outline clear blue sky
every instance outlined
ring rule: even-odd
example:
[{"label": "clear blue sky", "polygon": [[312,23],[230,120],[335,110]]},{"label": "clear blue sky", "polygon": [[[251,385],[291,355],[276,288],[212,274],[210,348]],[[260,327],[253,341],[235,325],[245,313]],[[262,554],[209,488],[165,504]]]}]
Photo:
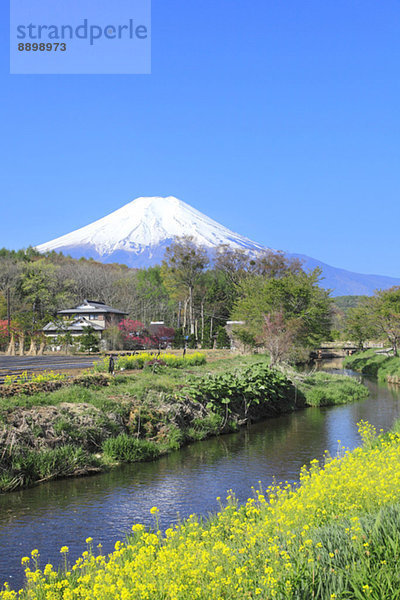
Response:
[{"label": "clear blue sky", "polygon": [[0,70],[1,132],[1,185],[0,246],[16,249],[44,242],[94,221],[140,195],[175,195],[230,228],[271,247],[307,254],[333,265],[355,271],[400,276],[400,233],[400,2],[368,0],[189,0],[152,0],[152,75],[28,75],[9,75],[8,8],[2,3]]}]

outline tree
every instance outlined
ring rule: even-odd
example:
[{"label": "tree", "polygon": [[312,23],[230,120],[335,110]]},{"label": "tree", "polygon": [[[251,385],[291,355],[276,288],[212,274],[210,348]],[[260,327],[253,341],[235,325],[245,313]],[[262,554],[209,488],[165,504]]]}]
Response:
[{"label": "tree", "polygon": [[266,348],[270,356],[270,366],[272,367],[276,364],[280,363],[289,358],[291,354],[296,341],[296,337],[301,326],[301,320],[294,318],[285,318],[283,312],[274,312],[262,316],[264,320],[261,333],[257,336],[256,340]]},{"label": "tree", "polygon": [[7,302],[5,297],[3,293],[0,293],[0,319],[4,319],[7,315]]},{"label": "tree", "polygon": [[395,286],[387,290],[381,290],[377,291],[373,300],[374,319],[378,328],[381,332],[387,338],[393,349],[394,356],[398,356],[398,349],[400,341],[400,286]]},{"label": "tree", "polygon": [[258,275],[261,275],[269,279],[275,278],[280,278],[290,273],[296,275],[300,274],[302,271],[302,263],[298,258],[291,259],[286,257],[282,251],[276,251],[268,250],[261,253],[255,258],[250,260],[250,271]]},{"label": "tree", "polygon": [[104,338],[107,342],[108,350],[121,350],[123,347],[123,340],[122,333],[118,326],[112,326],[107,328],[104,332]]},{"label": "tree", "polygon": [[241,342],[243,346],[245,351],[248,351],[255,347],[257,343],[255,337],[247,328],[237,327],[232,330],[235,339],[236,338]]},{"label": "tree", "polygon": [[45,259],[41,259],[33,263],[29,263],[25,264],[17,282],[17,291],[21,299],[27,303],[34,313],[34,319],[43,319],[48,314],[54,314],[55,311],[63,306],[69,297],[67,286],[65,282],[61,286],[57,274],[57,269],[54,265],[47,263]]},{"label": "tree", "polygon": [[348,309],[346,320],[345,333],[348,339],[356,343],[359,349],[362,350],[366,341],[374,337],[377,333],[376,318],[374,315],[374,300],[370,298],[363,298],[356,307]]},{"label": "tree", "polygon": [[99,352],[99,337],[95,332],[94,327],[88,326],[84,332],[79,338],[80,346],[81,351],[85,352],[86,351],[90,352]]},{"label": "tree", "polygon": [[21,327],[20,323],[14,320],[8,326],[8,320],[0,322],[0,338],[4,343],[7,336],[8,340],[8,346],[6,351],[7,355],[15,355],[15,345],[16,339],[18,340],[19,350],[20,355],[23,355],[24,351],[25,334],[23,329]]},{"label": "tree", "polygon": [[232,284],[237,285],[242,278],[249,274],[261,275],[269,279],[281,277],[288,273],[299,274],[302,270],[302,262],[296,258],[292,259],[287,257],[282,251],[276,251],[269,250],[261,251],[256,255],[252,255],[244,249],[233,249],[226,245],[219,245],[216,251],[214,264],[215,269],[224,273],[228,278]]},{"label": "tree", "polygon": [[0,320],[0,349],[3,350],[5,349],[9,342],[10,334],[8,327],[8,321],[6,320]]},{"label": "tree", "polygon": [[137,320],[125,319],[120,322],[118,326],[121,332],[124,343],[124,348],[132,350],[138,350],[146,348],[157,347],[157,342],[147,331],[144,324]]},{"label": "tree", "polygon": [[[246,322],[246,329],[256,337],[262,332],[267,333],[269,328],[271,334],[278,326],[279,322],[285,325],[285,331],[292,331],[293,343],[299,347],[310,348],[314,347],[329,335],[331,319],[331,300],[327,291],[319,287],[320,270],[316,269],[310,273],[300,272],[287,272],[282,277],[268,279],[260,275],[251,276],[242,280],[238,287],[239,297],[235,305],[232,318],[236,320],[242,320]],[[268,324],[266,320],[266,315],[270,315]]]},{"label": "tree", "polygon": [[216,347],[219,349],[230,348],[230,339],[224,326],[220,326],[217,328],[216,339]]},{"label": "tree", "polygon": [[162,347],[164,348],[173,342],[175,336],[175,332],[174,328],[168,327],[164,325],[158,325],[152,333],[152,338],[157,346],[160,348]]},{"label": "tree", "polygon": [[182,328],[180,328],[175,330],[174,338],[172,344],[174,348],[183,348],[185,343],[184,332],[183,334]]},{"label": "tree", "polygon": [[169,247],[167,247],[162,265],[162,276],[166,288],[173,297],[177,300],[184,300],[184,329],[186,325],[186,314],[191,336],[195,334],[194,299],[195,286],[199,282],[201,275],[208,264],[209,260],[205,249],[196,245],[192,237],[188,236],[180,238]]},{"label": "tree", "polygon": [[[119,308],[119,289],[116,283],[132,276],[132,272],[124,265],[104,264],[84,259],[76,260],[64,258],[60,263],[53,256],[52,261],[52,265],[56,270],[56,274],[57,278],[62,278],[63,283],[61,287],[68,288],[71,301],[74,302],[89,299],[101,301]],[[125,305],[120,307],[125,309]]]},{"label": "tree", "polygon": [[148,322],[152,320],[161,320],[168,321],[171,317],[173,313],[173,301],[172,303],[164,283],[161,271],[161,267],[156,266],[143,269],[137,272],[136,277],[137,292],[136,306],[132,312],[138,318],[144,322]]},{"label": "tree", "polygon": [[65,353],[68,354],[70,349],[73,345],[74,341],[72,334],[70,331],[67,330],[57,335],[57,343],[63,348]]},{"label": "tree", "polygon": [[249,253],[242,249],[234,249],[226,244],[221,244],[216,248],[214,259],[214,267],[217,272],[222,272],[231,285],[231,288],[234,288],[249,270],[250,266],[250,260]]},{"label": "tree", "polygon": [[111,287],[107,294],[109,298],[107,304],[124,311],[130,315],[134,315],[139,317],[138,310],[140,301],[138,291],[137,273],[130,272],[129,275],[125,275],[113,282]]},{"label": "tree", "polygon": [[5,312],[4,317],[6,317],[9,311],[11,318],[19,307],[19,298],[16,292],[16,288],[22,268],[22,264],[8,256],[5,257],[0,260],[0,289],[2,292],[5,304],[2,305],[2,312]]},{"label": "tree", "polygon": [[229,279],[226,273],[217,269],[213,269],[207,271],[202,274],[198,287],[199,291],[201,311],[200,310],[201,324],[201,342],[212,346],[214,335],[218,325],[224,324],[229,318],[235,300],[237,295],[236,288]]}]

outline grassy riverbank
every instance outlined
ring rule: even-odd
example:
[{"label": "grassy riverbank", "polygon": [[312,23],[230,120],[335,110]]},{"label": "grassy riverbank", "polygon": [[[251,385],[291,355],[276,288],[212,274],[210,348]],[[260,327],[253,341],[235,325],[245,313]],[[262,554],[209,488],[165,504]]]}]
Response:
[{"label": "grassy riverbank", "polygon": [[58,572],[50,565],[38,570],[39,557],[36,550],[22,561],[26,569],[27,585],[19,594],[6,589],[0,594],[0,600],[29,599],[92,599],[134,598],[138,600],[215,600],[269,599],[284,600],[360,600],[395,600],[400,597],[400,580],[397,565],[400,546],[400,437],[396,432],[378,436],[371,425],[360,423],[360,431],[365,445],[352,452],[344,452],[337,458],[326,457],[324,466],[313,461],[308,469],[302,468],[299,487],[286,484],[272,486],[265,492],[257,490],[244,506],[238,506],[232,493],[216,515],[203,521],[195,516],[161,533],[158,528],[158,508],[153,507],[154,531],[148,531],[141,525],[133,525],[131,536],[123,543],[117,541],[114,553],[102,557],[91,538],[87,538],[88,549],[74,565],[68,565],[68,547],[60,548],[68,572]]},{"label": "grassy riverbank", "polygon": [[292,376],[293,381],[296,381],[295,377],[299,378],[298,384],[301,391],[304,395],[308,406],[319,407],[345,404],[354,401],[365,399],[369,394],[368,389],[353,378],[345,376],[328,373],[321,371],[306,375],[300,375]]},{"label": "grassy riverbank", "polygon": [[[353,379],[337,377],[320,373],[306,376],[294,373],[288,375],[269,369],[267,356],[259,355],[216,359],[205,364],[199,358],[177,368],[153,362],[144,368],[112,377],[101,374],[88,375],[69,382],[49,382],[63,386],[53,391],[34,392],[31,383],[23,384],[20,390],[27,386],[26,392],[0,398],[0,491],[9,491],[58,477],[90,474],[121,463],[150,460],[193,441],[237,430],[240,426],[301,408],[307,405],[316,406],[349,402],[367,395],[366,389]],[[2,391],[9,394],[10,386],[3,386]]]},{"label": "grassy riverbank", "polygon": [[344,359],[343,365],[346,367],[370,376],[376,377],[381,381],[385,381],[389,383],[393,383],[400,384],[400,357],[389,356],[385,354],[379,353],[372,349],[366,351],[357,353]]}]

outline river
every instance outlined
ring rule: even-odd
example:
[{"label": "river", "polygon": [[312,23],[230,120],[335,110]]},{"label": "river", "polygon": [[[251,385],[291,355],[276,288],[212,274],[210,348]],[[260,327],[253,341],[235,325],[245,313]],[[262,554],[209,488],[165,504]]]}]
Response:
[{"label": "river", "polygon": [[296,482],[301,467],[314,458],[322,458],[326,449],[332,455],[336,455],[339,445],[352,449],[360,443],[356,423],[362,419],[367,420],[378,429],[387,430],[400,415],[400,389],[366,380],[370,393],[369,398],[361,402],[329,408],[310,408],[263,422],[236,433],[193,444],[151,463],[142,463],[125,466],[106,473],[86,478],[70,479],[49,482],[36,487],[0,496],[0,582],[8,581],[15,590],[23,584],[23,571],[19,560],[33,549],[39,549],[41,566],[50,561],[55,566],[60,563],[60,546],[68,545],[70,561],[75,560],[86,548],[85,539],[90,536],[96,545],[101,543],[103,552],[112,551],[115,541],[124,538],[134,523],[140,522],[150,525],[154,523],[149,511],[152,506],[159,507],[161,524],[163,528],[192,513],[205,515],[218,509],[217,497],[225,498],[228,490],[232,489],[241,503],[252,495],[252,486],[267,486],[274,480]]}]

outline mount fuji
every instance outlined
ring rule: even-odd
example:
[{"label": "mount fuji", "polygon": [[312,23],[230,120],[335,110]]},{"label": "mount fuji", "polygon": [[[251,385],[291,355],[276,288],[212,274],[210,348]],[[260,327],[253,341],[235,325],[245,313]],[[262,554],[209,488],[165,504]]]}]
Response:
[{"label": "mount fuji", "polygon": [[[74,258],[92,258],[104,263],[119,262],[135,268],[146,267],[161,263],[166,248],[176,237],[191,236],[196,244],[203,246],[211,253],[218,245],[225,244],[234,249],[242,249],[254,255],[271,249],[264,246],[230,230],[177,198],[170,197],[140,197],[108,215],[86,226],[48,242],[36,246],[37,250],[42,253],[51,251],[62,252]],[[372,294],[376,288],[386,288],[400,284],[400,279],[376,275],[363,275],[332,267],[312,258],[302,255],[285,253],[289,257],[302,259],[305,269],[321,266],[324,278],[321,283],[323,287],[333,289],[334,295],[357,294]]]},{"label": "mount fuji", "polygon": [[83,257],[95,259],[105,263],[120,262],[131,267],[147,267],[161,262],[166,248],[176,237],[191,236],[196,244],[200,245],[211,251],[221,244],[226,244],[235,249],[243,249],[253,253],[268,250],[263,246],[228,229],[177,198],[171,196],[167,197],[139,197],[116,211],[84,227],[36,247],[39,252],[60,251],[75,258]]}]

